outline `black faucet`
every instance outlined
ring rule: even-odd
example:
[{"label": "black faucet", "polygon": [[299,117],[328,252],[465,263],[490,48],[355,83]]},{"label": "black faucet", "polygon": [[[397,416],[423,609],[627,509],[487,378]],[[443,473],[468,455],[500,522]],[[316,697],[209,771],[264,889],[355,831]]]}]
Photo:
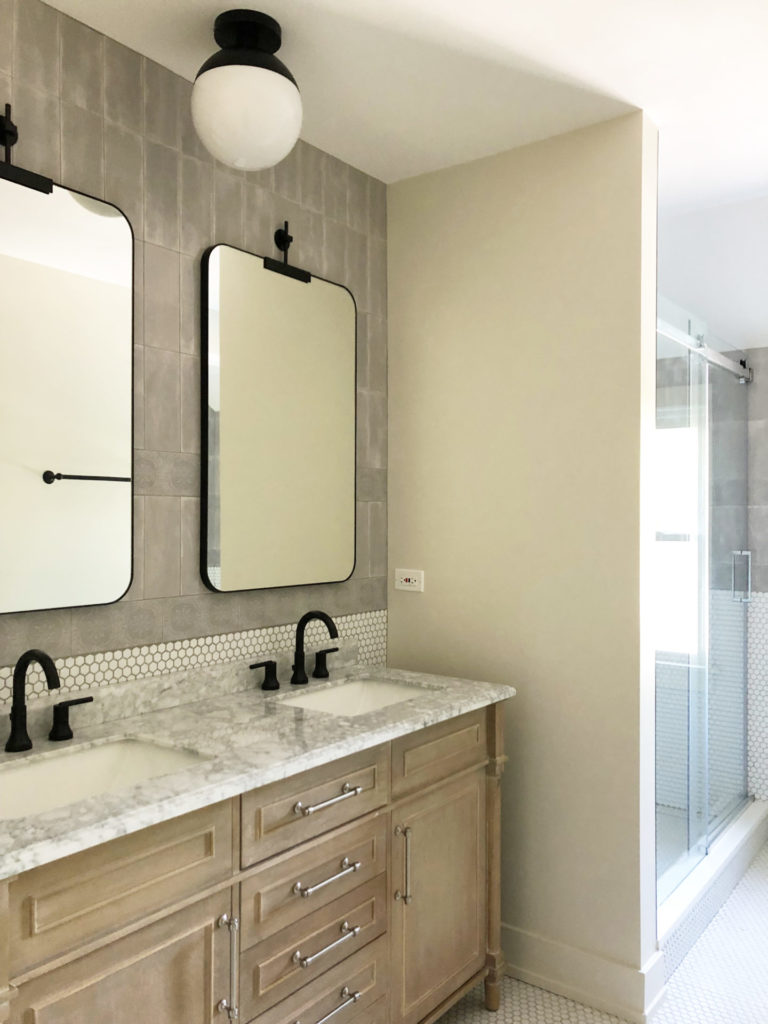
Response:
[{"label": "black faucet", "polygon": [[326,626],[332,639],[338,638],[338,630],[332,618],[324,612],[315,610],[308,612],[302,616],[297,625],[293,672],[290,682],[295,685],[307,684],[308,680],[305,669],[304,635],[307,624],[314,619],[322,621]]},{"label": "black faucet", "polygon": [[16,664],[13,675],[13,686],[12,705],[10,715],[11,731],[5,746],[5,752],[21,752],[32,748],[32,743],[27,732],[27,710],[25,700],[25,688],[27,671],[31,662],[36,661],[43,670],[49,691],[60,687],[59,675],[52,659],[43,651],[36,649],[30,649],[20,656]]}]

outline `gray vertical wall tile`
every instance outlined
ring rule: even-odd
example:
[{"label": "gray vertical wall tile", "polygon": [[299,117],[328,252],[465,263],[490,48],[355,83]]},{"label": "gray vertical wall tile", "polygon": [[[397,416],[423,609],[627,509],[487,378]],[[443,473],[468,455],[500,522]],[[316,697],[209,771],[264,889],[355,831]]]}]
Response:
[{"label": "gray vertical wall tile", "polygon": [[157,451],[178,452],[180,447],[180,353],[156,348],[145,348],[145,448]]},{"label": "gray vertical wall tile", "polygon": [[368,389],[369,371],[368,317],[367,314],[358,312],[357,317],[357,389]]},{"label": "gray vertical wall tile", "polygon": [[145,545],[144,496],[135,495],[133,501],[133,576],[131,585],[125,600],[138,601],[144,599],[144,555]]},{"label": "gray vertical wall tile", "polygon": [[344,280],[352,290],[359,311],[366,311],[370,310],[368,271],[368,251],[367,236],[350,229],[346,232],[345,241]]},{"label": "gray vertical wall tile", "polygon": [[206,593],[207,589],[202,581],[200,571],[200,502],[199,498],[183,497],[181,501],[181,595],[189,595]]},{"label": "gray vertical wall tile", "polygon": [[330,280],[345,283],[347,240],[348,229],[342,224],[333,220],[325,219],[323,225],[324,234],[323,243],[323,276]]},{"label": "gray vertical wall tile", "polygon": [[138,135],[110,122],[106,122],[104,128],[105,198],[119,207],[128,219],[137,239],[143,239],[143,175],[144,171],[143,138]]},{"label": "gray vertical wall tile", "polygon": [[369,217],[368,232],[371,236],[384,240],[386,239],[386,228],[387,208],[386,201],[387,193],[386,186],[382,181],[368,177],[368,191]]},{"label": "gray vertical wall tile", "polygon": [[105,58],[104,109],[106,118],[138,134],[144,134],[143,65],[143,58],[135,52],[109,38],[105,38]]},{"label": "gray vertical wall tile", "polygon": [[367,319],[368,341],[368,387],[375,391],[386,392],[388,388],[387,373],[387,326],[386,321],[383,317],[369,315]]},{"label": "gray vertical wall tile", "polygon": [[14,665],[20,655],[29,648],[38,648],[44,650],[54,658],[66,657],[73,653],[71,629],[72,619],[72,609],[60,609],[60,610],[0,615],[0,662],[3,666]]},{"label": "gray vertical wall tile", "polygon": [[[13,41],[14,35],[13,30],[14,0],[0,0],[0,71],[10,74],[12,70],[13,58]],[[7,97],[2,97],[2,103],[8,102]]]},{"label": "gray vertical wall tile", "polygon": [[387,575],[387,511],[385,501],[369,502],[369,529],[371,541],[370,558],[370,576],[379,577]]},{"label": "gray vertical wall tile", "polygon": [[214,236],[217,244],[225,243],[242,248],[244,243],[244,177],[240,174],[227,172],[218,165],[214,173]]},{"label": "gray vertical wall tile", "polygon": [[347,221],[349,167],[341,161],[329,154],[323,153],[322,164],[323,211],[326,217],[343,222]]},{"label": "gray vertical wall tile", "polygon": [[144,341],[144,243],[135,239],[134,244],[134,269],[133,278],[134,300],[133,306],[134,328],[134,345],[143,345]]},{"label": "gray vertical wall tile", "polygon": [[104,197],[104,151],[103,118],[87,109],[69,104],[61,104],[61,182],[66,186],[99,198]]},{"label": "gray vertical wall tile", "polygon": [[158,143],[146,139],[145,144],[144,200],[144,236],[147,241],[175,250],[179,250],[179,211],[178,207],[180,164],[180,156],[177,151]]},{"label": "gray vertical wall tile", "polygon": [[60,116],[60,105],[56,96],[30,88],[16,77],[13,87],[14,120],[19,128],[19,138],[14,150],[14,161],[32,171],[52,178],[56,181],[61,181]]},{"label": "gray vertical wall tile", "polygon": [[144,344],[148,347],[161,348],[178,352],[180,344],[180,257],[178,252],[151,244],[145,244],[144,251]]},{"label": "gray vertical wall tile", "polygon": [[181,357],[181,442],[182,453],[200,453],[200,394],[201,374],[200,359],[196,356],[184,354]]},{"label": "gray vertical wall tile", "polygon": [[369,231],[369,201],[368,176],[355,168],[350,167],[348,171],[348,182],[347,223],[355,231],[366,235]]},{"label": "gray vertical wall tile", "polygon": [[386,317],[387,311],[387,281],[386,242],[381,239],[369,239],[368,246],[368,292],[370,299],[368,310],[376,316]]},{"label": "gray vertical wall tile", "polygon": [[162,641],[163,613],[163,602],[159,600],[144,600],[131,602],[122,601],[113,605],[72,610],[72,652],[104,651],[155,643]]},{"label": "gray vertical wall tile", "polygon": [[276,196],[259,185],[246,180],[244,194],[245,211],[244,216],[244,243],[247,250],[262,255],[271,255],[274,247],[273,237],[277,224],[275,211],[279,201]]},{"label": "gray vertical wall tile", "polygon": [[180,327],[181,333],[180,346],[182,352],[189,354],[200,354],[200,306],[201,268],[199,259],[181,255],[181,322]]},{"label": "gray vertical wall tile", "polygon": [[90,28],[66,16],[61,16],[61,97],[63,101],[85,108],[103,117],[104,97],[104,37]]},{"label": "gray vertical wall tile", "polygon": [[371,542],[369,512],[369,502],[357,501],[356,506],[356,544],[354,578],[361,577],[366,577],[370,575],[370,550]]},{"label": "gray vertical wall tile", "polygon": [[59,93],[60,76],[59,13],[38,0],[22,0],[16,4],[16,29],[13,59],[14,73],[22,76],[26,86],[55,95]]},{"label": "gray vertical wall tile", "polygon": [[301,203],[307,209],[323,215],[324,209],[323,167],[325,154],[315,147],[305,143],[303,149],[301,165]]},{"label": "gray vertical wall tile", "polygon": [[386,469],[387,464],[387,396],[378,392],[368,392],[368,438],[367,465],[376,468]]},{"label": "gray vertical wall tile", "polygon": [[180,148],[180,121],[177,82],[177,76],[167,69],[148,59],[144,60],[144,103],[145,133],[147,138],[159,142],[168,147],[176,149]]},{"label": "gray vertical wall tile", "polygon": [[144,524],[145,536],[144,573],[144,598],[170,597],[177,596],[180,592],[181,536],[181,505],[179,497],[148,496],[144,498],[145,506]]},{"label": "gray vertical wall tile", "polygon": [[212,242],[212,190],[213,172],[212,165],[187,156],[183,156],[181,166],[181,208],[180,241],[182,252],[196,257]]},{"label": "gray vertical wall tile", "polygon": [[304,144],[300,139],[291,152],[279,163],[273,168],[274,180],[274,191],[281,196],[296,203],[301,203],[301,166]]},{"label": "gray vertical wall tile", "polygon": [[144,374],[145,370],[144,349],[143,345],[134,345],[134,369],[133,392],[134,439],[133,443],[135,449],[143,449],[145,442],[145,413],[144,390]]},{"label": "gray vertical wall tile", "polygon": [[135,493],[144,495],[171,496],[197,496],[199,492],[199,457],[193,453],[147,450],[135,452]]},{"label": "gray vertical wall tile", "polygon": [[5,103],[13,103],[12,82],[10,74],[0,70],[0,104],[4,110]]}]

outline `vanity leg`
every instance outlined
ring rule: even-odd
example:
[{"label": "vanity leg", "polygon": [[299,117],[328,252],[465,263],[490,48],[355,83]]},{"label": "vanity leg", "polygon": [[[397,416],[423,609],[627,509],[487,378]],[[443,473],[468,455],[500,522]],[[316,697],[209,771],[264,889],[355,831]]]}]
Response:
[{"label": "vanity leg", "polygon": [[503,705],[495,704],[488,708],[489,760],[486,779],[488,920],[486,963],[488,971],[485,981],[485,1008],[490,1011],[498,1011],[500,1004],[501,986],[504,975],[504,959],[501,947],[501,776],[507,759],[503,747]]}]

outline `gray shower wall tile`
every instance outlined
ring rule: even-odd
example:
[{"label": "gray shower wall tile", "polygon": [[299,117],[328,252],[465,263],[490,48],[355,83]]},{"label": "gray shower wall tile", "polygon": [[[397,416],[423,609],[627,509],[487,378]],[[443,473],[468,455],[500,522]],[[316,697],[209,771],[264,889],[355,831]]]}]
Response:
[{"label": "gray shower wall tile", "polygon": [[101,117],[104,111],[104,37],[85,25],[66,16],[61,16],[61,97],[63,101],[84,108]]},{"label": "gray shower wall tile", "polygon": [[[37,643],[58,657],[295,621],[315,603],[338,615],[386,608],[386,282],[381,273],[386,233],[386,186],[302,141],[278,167],[244,174],[216,164],[195,136],[190,111],[191,83],[35,0],[0,0],[0,101],[11,100],[23,133],[15,156],[25,166],[104,198],[124,211],[134,230],[134,578],[127,597],[113,606],[0,616],[0,664],[12,663],[20,651]],[[209,245],[227,241],[264,255],[279,256],[272,236],[285,219],[295,239],[290,261],[352,289],[359,310],[359,360],[358,561],[353,578],[345,583],[276,589],[231,595],[208,592],[199,575],[200,405],[200,255]],[[22,11],[20,33],[1,32]],[[29,49],[38,24],[42,27],[35,55]]]},{"label": "gray shower wall tile", "polygon": [[753,592],[768,592],[768,348],[750,349],[745,353],[754,373],[754,379],[747,389],[748,427],[748,546],[752,552],[753,566]]}]

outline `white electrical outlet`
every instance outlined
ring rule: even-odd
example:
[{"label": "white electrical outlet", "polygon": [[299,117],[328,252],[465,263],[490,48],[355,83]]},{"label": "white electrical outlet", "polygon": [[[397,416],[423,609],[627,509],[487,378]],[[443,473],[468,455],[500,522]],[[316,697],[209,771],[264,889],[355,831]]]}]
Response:
[{"label": "white electrical outlet", "polygon": [[424,571],[415,569],[395,569],[395,589],[422,592],[424,591]]}]

